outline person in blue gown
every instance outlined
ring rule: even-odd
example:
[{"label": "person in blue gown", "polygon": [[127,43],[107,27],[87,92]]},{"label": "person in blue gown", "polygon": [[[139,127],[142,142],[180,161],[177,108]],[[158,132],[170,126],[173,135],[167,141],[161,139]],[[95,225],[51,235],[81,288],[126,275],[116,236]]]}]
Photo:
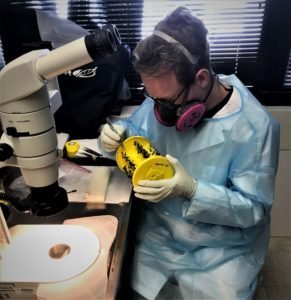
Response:
[{"label": "person in blue gown", "polygon": [[252,299],[259,284],[260,272],[264,263],[270,235],[270,213],[274,197],[275,179],[278,165],[280,128],[278,123],[235,75],[214,74],[210,65],[207,30],[202,22],[185,7],[178,7],[156,25],[153,34],[139,42],[133,53],[133,63],[143,82],[147,97],[135,112],[127,119],[114,123],[117,133],[105,124],[99,138],[105,153],[113,154],[123,138],[131,136],[144,136],[173,166],[175,173],[171,179],[149,180],[140,180],[134,188],[135,197],[144,200],[139,222],[138,237],[133,261],[132,286],[141,299]]}]

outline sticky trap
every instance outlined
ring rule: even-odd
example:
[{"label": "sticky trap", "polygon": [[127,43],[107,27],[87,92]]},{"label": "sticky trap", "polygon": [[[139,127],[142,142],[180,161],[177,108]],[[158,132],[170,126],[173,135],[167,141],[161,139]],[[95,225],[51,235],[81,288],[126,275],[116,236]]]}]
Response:
[{"label": "sticky trap", "polygon": [[171,178],[174,174],[174,170],[172,166],[166,157],[160,155],[147,139],[141,136],[132,136],[124,141],[123,146],[125,147],[119,146],[116,153],[116,159],[118,167],[129,176],[132,180],[133,187],[137,185],[139,180],[155,180]]}]

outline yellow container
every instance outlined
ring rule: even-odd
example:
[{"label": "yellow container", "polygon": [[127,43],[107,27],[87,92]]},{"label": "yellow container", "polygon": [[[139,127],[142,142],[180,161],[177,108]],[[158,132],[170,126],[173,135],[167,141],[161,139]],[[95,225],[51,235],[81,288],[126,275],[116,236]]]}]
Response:
[{"label": "yellow container", "polygon": [[78,141],[74,140],[69,140],[71,141],[66,142],[66,144],[65,144],[67,156],[70,158],[74,157],[77,153],[80,147],[80,145]]},{"label": "yellow container", "polygon": [[133,136],[123,141],[123,147],[121,144],[118,148],[116,154],[116,159],[118,167],[129,176],[132,180],[133,187],[134,186],[138,185],[139,180],[157,180],[171,178],[174,174],[174,170],[172,166],[166,157],[160,155],[147,139],[141,136]]}]

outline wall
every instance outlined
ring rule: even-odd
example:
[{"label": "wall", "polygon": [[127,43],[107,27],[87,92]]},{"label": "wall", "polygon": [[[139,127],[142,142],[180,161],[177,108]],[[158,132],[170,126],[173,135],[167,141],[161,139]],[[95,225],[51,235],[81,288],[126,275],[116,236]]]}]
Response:
[{"label": "wall", "polygon": [[277,107],[268,107],[268,109],[279,122],[281,126],[279,167],[276,182],[276,190],[274,203],[271,214],[272,218],[271,229],[271,236],[286,236],[291,237],[291,107],[283,106],[279,106]]}]

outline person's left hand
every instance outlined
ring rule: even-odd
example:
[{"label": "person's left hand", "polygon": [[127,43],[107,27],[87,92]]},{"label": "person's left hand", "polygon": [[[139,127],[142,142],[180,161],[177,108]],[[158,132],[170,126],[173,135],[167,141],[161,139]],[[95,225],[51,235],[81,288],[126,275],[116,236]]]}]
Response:
[{"label": "person's left hand", "polygon": [[158,202],[164,198],[175,197],[184,197],[188,199],[192,197],[195,192],[196,188],[196,180],[190,176],[179,161],[175,158],[167,154],[166,157],[172,165],[174,169],[175,173],[173,177],[169,179],[153,180],[140,180],[137,186],[134,187],[135,196],[141,199],[147,200],[153,202]]}]

